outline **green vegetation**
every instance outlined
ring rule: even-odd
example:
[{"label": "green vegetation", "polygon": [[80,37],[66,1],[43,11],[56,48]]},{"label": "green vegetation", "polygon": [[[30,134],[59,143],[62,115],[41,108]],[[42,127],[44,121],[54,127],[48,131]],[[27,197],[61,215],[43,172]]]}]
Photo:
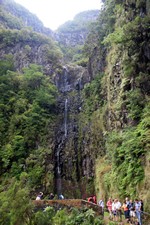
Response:
[{"label": "green vegetation", "polygon": [[104,223],[101,217],[95,214],[95,213],[92,209],[88,209],[84,207],[81,209],[74,208],[68,209],[67,208],[56,210],[55,208],[48,206],[46,208],[38,210],[34,208],[29,196],[29,185],[27,175],[24,171],[21,175],[19,180],[12,179],[5,183],[5,187],[0,186],[0,212],[1,216],[0,219],[0,223],[3,225],[19,224],[26,225],[64,225],[62,224],[74,225],[78,224],[85,225],[103,225]]},{"label": "green vegetation", "polygon": [[21,29],[23,26],[23,24],[19,19],[12,15],[7,13],[7,11],[3,10],[0,8],[0,21],[3,21],[3,25],[0,26],[12,29]]},{"label": "green vegetation", "polygon": [[[122,199],[129,195],[133,200],[137,196],[139,196],[142,191],[142,187],[145,185],[145,181],[149,175],[143,170],[148,169],[148,165],[146,163],[147,158],[149,153],[150,139],[150,132],[149,128],[150,124],[149,102],[143,111],[142,117],[140,123],[136,126],[127,128],[122,132],[119,131],[109,132],[107,137],[105,137],[106,141],[106,154],[104,160],[98,159],[96,165],[97,165],[96,186],[106,199],[109,197],[110,193],[114,198],[118,196],[118,197]],[[149,210],[147,199],[147,194],[142,196],[145,202],[145,209]]]},{"label": "green vegetation", "polygon": [[[133,198],[136,196],[137,192],[136,186],[144,179],[144,167],[143,167],[145,160],[145,153],[147,153],[149,144],[150,143],[149,132],[148,128],[149,124],[150,114],[147,118],[147,122],[145,125],[145,112],[143,119],[136,128],[130,128],[126,129],[123,133],[110,133],[107,139],[106,145],[107,151],[107,157],[108,163],[111,162],[112,166],[111,173],[110,171],[110,176],[105,175],[105,182],[107,183],[109,191],[112,192],[114,185],[117,186],[118,191],[121,197],[130,196]],[[149,106],[145,110],[147,115]]]},{"label": "green vegetation", "polygon": [[88,33],[90,33],[91,28],[95,22],[92,22],[97,19],[99,12],[99,10],[90,10],[88,11],[82,12],[76,15],[74,19],[71,21],[69,21],[59,27],[57,31],[59,45],[61,49],[64,54],[64,59],[66,63],[70,62],[85,67],[87,66],[88,58],[83,53],[83,51],[84,43],[87,37]]},{"label": "green vegetation", "polygon": [[44,27],[42,22],[39,20],[37,16],[33,14],[21,5],[12,0],[4,0],[6,1],[1,1],[0,10],[0,23],[3,28],[12,29],[17,29],[19,30],[26,27],[26,28],[29,27],[33,29],[33,31],[37,32],[42,33],[49,36],[51,34],[51,30],[47,28]]},{"label": "green vegetation", "polygon": [[32,31],[28,29],[24,29],[19,31],[17,30],[1,29],[0,32],[0,38],[2,42],[0,42],[4,45],[10,46],[8,45],[14,46],[21,41],[23,42],[27,42],[27,41],[29,42],[30,40],[38,43],[44,42],[46,45],[49,40],[47,37],[47,40],[44,36],[37,33],[33,32]]},{"label": "green vegetation", "polygon": [[[82,98],[82,105],[78,111],[76,105],[69,112],[68,120],[71,128],[71,119],[74,118],[75,124],[73,138],[65,146],[63,150],[64,167],[66,182],[69,186],[71,193],[73,184],[77,187],[83,188],[87,195],[96,191],[98,198],[102,197],[106,200],[110,195],[114,198],[118,197],[122,200],[127,196],[134,198],[138,196],[144,200],[145,210],[149,211],[150,184],[149,177],[150,153],[150,111],[149,96],[150,52],[149,48],[150,44],[150,23],[148,1],[139,0],[133,1],[107,0],[96,22],[91,23],[90,19],[86,21],[88,13],[78,15],[73,22],[69,21],[59,28],[58,32],[64,35],[78,38],[78,34],[86,35],[90,31],[85,43],[76,41],[68,45],[63,44],[63,38],[58,45],[50,38],[42,34],[43,26],[39,24],[41,34],[36,32],[36,18],[29,15],[29,24],[34,25],[29,28],[24,26],[23,22],[28,12],[21,16],[24,9],[18,6],[15,13],[12,8],[13,2],[6,1],[4,10],[1,6],[0,49],[1,53],[0,68],[0,154],[0,223],[5,225],[18,224],[53,224],[58,225],[65,224],[72,225],[79,224],[84,225],[97,224],[103,224],[99,217],[95,216],[92,210],[65,209],[57,211],[50,207],[34,212],[32,203],[30,202],[36,191],[43,190],[47,193],[54,190],[54,142],[54,132],[58,122],[57,108],[56,101],[58,94],[56,87],[52,84],[50,75],[54,76],[62,73],[61,61],[64,53],[64,62],[70,62],[88,68],[88,79],[83,73],[83,79],[92,81],[84,85],[84,89],[78,93],[74,90],[68,94],[69,99]],[[73,172],[67,171],[66,166],[72,164]],[[73,152],[73,157],[64,158]],[[31,63],[35,61],[42,66]],[[7,6],[11,13],[7,14]],[[80,195],[80,189],[75,192]],[[72,194],[66,193],[67,198]],[[70,105],[74,103],[67,101]]]},{"label": "green vegetation", "polygon": [[[11,62],[2,61],[1,64],[2,68],[5,68],[2,72],[3,72],[0,77],[0,83],[1,99],[0,104],[1,108],[0,115],[0,144],[1,142],[0,151],[1,171],[1,175],[19,177],[21,173],[25,170],[28,174],[31,186],[40,186],[44,180],[46,169],[44,164],[46,163],[47,157],[51,155],[51,149],[48,147],[49,143],[48,139],[52,129],[55,117],[55,108],[57,92],[55,86],[51,84],[50,79],[42,73],[42,68],[36,65],[32,65],[28,68],[25,68],[23,74],[10,71],[6,71],[6,65],[8,64],[8,69],[10,69]],[[47,173],[48,179],[52,178],[51,169]]]},{"label": "green vegetation", "polygon": [[58,30],[58,32],[70,33],[75,32],[85,31],[86,29],[86,25],[87,25],[86,21],[85,21],[81,23],[80,22],[82,21],[69,21],[59,27]]},{"label": "green vegetation", "polygon": [[87,30],[90,25],[92,20],[96,20],[97,17],[99,13],[99,10],[88,10],[90,11],[85,11],[80,13],[76,15],[72,21],[68,21],[59,27],[57,31],[60,32],[67,33],[72,34],[70,33],[78,32],[78,33],[86,31],[87,33]]},{"label": "green vegetation", "polygon": [[[97,23],[93,26],[92,31],[89,35],[84,47],[85,54],[90,58],[90,67],[94,72],[94,80],[84,88],[84,110],[81,114],[82,118],[82,122],[81,126],[88,126],[88,131],[86,135],[86,142],[90,140],[89,151],[93,158],[97,158],[96,163],[96,181],[95,179],[96,190],[99,197],[99,191],[106,200],[110,196],[122,198],[129,196],[133,198],[139,196],[146,201],[147,194],[143,194],[143,189],[146,184],[148,164],[145,165],[149,150],[149,117],[149,79],[149,56],[146,52],[146,46],[149,42],[149,17],[146,15],[142,17],[139,12],[142,3],[139,0],[139,4],[134,6],[136,10],[135,16],[130,14],[131,7],[130,2],[126,5],[120,1],[116,1],[110,0],[105,2],[105,8],[100,15]],[[99,71],[95,68],[98,59],[105,64],[105,73],[100,82],[95,75]],[[148,203],[144,206],[149,210]],[[107,50],[107,55],[104,54]]]},{"label": "green vegetation", "polygon": [[87,63],[88,60],[85,58],[83,58],[82,53],[83,49],[83,45],[77,45],[73,47],[69,46],[70,47],[65,46],[62,44],[59,45],[59,46],[61,49],[64,55],[65,61],[68,61],[72,63],[73,64],[81,65],[82,67],[82,65],[86,67]]},{"label": "green vegetation", "polygon": [[1,215],[0,220],[0,224],[4,225],[19,224],[25,225],[27,224],[31,224],[30,222],[32,218],[33,214],[33,206],[29,198],[29,192],[27,179],[27,175],[26,173],[22,173],[20,177],[20,180],[18,181],[13,178],[9,179],[9,181],[5,180],[4,181],[4,186],[0,186],[0,213]]},{"label": "green vegetation", "polygon": [[86,116],[87,114],[90,120],[90,118],[93,112],[97,110],[102,104],[103,106],[103,99],[102,92],[101,81],[104,74],[98,74],[91,83],[86,84],[83,91],[84,107],[84,112]]}]

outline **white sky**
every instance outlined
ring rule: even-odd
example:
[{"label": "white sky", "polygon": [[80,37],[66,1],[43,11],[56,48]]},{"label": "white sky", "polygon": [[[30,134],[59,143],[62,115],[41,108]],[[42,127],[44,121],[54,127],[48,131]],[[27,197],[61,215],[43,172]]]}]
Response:
[{"label": "white sky", "polygon": [[59,26],[66,22],[66,21],[71,20],[75,17],[74,16],[80,12],[88,10],[99,9],[101,8],[101,0],[16,0],[14,1],[20,4],[26,8],[31,12],[37,15],[39,19],[43,22],[44,26],[51,28],[52,30],[56,30]]}]

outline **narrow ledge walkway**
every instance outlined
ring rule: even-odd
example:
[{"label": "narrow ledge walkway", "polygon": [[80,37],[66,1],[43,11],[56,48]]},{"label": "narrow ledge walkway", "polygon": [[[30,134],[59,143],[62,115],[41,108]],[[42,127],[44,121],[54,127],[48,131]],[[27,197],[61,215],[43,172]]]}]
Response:
[{"label": "narrow ledge walkway", "polygon": [[59,209],[60,208],[65,208],[63,207],[69,208],[74,207],[79,208],[88,207],[86,208],[91,208],[95,211],[97,215],[99,215],[103,216],[102,207],[101,207],[96,204],[80,199],[64,199],[62,200],[33,200],[33,203],[37,209],[44,208],[48,206],[52,206]]}]

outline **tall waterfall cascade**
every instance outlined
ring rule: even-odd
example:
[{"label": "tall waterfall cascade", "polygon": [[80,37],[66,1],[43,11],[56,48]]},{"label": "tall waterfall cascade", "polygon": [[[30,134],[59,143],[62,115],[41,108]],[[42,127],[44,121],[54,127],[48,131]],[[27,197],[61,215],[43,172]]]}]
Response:
[{"label": "tall waterfall cascade", "polygon": [[[54,150],[55,160],[54,176],[55,180],[55,188],[54,192],[59,196],[61,194],[65,194],[66,186],[72,179],[72,169],[75,167],[79,167],[78,156],[78,125],[77,118],[78,114],[81,110],[81,102],[80,93],[84,83],[82,77],[83,72],[83,68],[79,67],[75,67],[69,68],[71,67],[64,66],[61,74],[57,74],[55,78],[55,82],[59,92],[58,103],[58,107],[59,119],[55,134],[55,146]],[[79,181],[79,168],[75,170],[77,174],[75,179]]]},{"label": "tall waterfall cascade", "polygon": [[[62,103],[63,101],[62,110],[65,112],[61,115],[63,115],[62,122],[59,124],[60,128],[57,134],[55,135],[57,136],[56,139],[55,156],[55,165],[56,163],[55,170],[55,176],[56,180],[55,185],[57,186],[55,187],[58,197],[61,193],[62,195],[62,182],[61,178],[62,174],[61,163],[62,165],[61,159],[61,155],[64,148],[67,136],[67,126],[68,108],[68,100],[65,96],[67,95],[67,93],[70,89],[67,78],[68,72],[66,67],[64,67],[64,69],[62,77],[61,88],[60,87],[62,94],[63,92],[63,97],[61,101]],[[62,134],[59,134],[60,133]]]}]

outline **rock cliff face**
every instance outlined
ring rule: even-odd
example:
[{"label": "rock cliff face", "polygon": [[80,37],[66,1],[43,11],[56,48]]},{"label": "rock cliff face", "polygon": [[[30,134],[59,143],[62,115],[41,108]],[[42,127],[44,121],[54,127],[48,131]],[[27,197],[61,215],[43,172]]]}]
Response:
[{"label": "rock cliff face", "polygon": [[[29,30],[14,31],[8,30],[2,30],[0,33],[0,37],[3,44],[0,48],[0,58],[2,59],[9,55],[10,56],[12,57],[14,64],[15,69],[16,69],[21,72],[22,68],[27,67],[31,64],[37,64],[43,66],[44,70],[46,74],[52,75],[54,68],[56,68],[56,65],[60,64],[61,57],[62,55],[61,51],[57,48],[52,40],[46,37],[34,32],[30,32]],[[56,53],[51,53],[51,51],[53,51]]]},{"label": "rock cliff face", "polygon": [[[87,184],[86,180],[93,178],[94,174],[93,160],[92,156],[88,155],[88,143],[80,138],[81,130],[79,116],[81,111],[83,102],[81,94],[85,84],[90,82],[92,78],[87,69],[86,69],[81,66],[62,65],[62,54],[60,50],[56,45],[51,38],[39,33],[47,34],[39,21],[26,10],[24,8],[12,1],[2,1],[1,7],[2,15],[0,19],[1,25],[0,37],[2,45],[0,47],[0,57],[2,60],[8,58],[12,60],[14,64],[14,70],[21,72],[23,67],[29,67],[30,64],[37,64],[42,66],[45,74],[50,76],[58,89],[59,93],[57,108],[57,117],[55,129],[55,140],[52,140],[52,147],[54,144],[54,173],[56,185],[55,187],[58,194],[65,190],[65,194],[69,197],[78,197],[86,193]],[[94,11],[80,14],[76,17],[76,29],[82,20],[82,26],[78,29],[68,33],[65,37],[66,41],[62,44],[73,47],[79,44],[83,45],[88,32],[87,24],[96,19],[98,15],[98,11]],[[33,30],[32,30],[27,26],[32,26]],[[84,133],[86,133],[86,128],[84,128]],[[76,187],[76,191],[74,193],[74,187]],[[9,16],[7,16],[7,12],[9,12]]]},{"label": "rock cliff face", "polygon": [[[107,28],[101,27],[101,30],[96,47],[91,45],[91,49],[89,67],[93,75],[100,71],[106,73],[102,80],[103,88],[102,92],[104,101],[105,103],[101,105],[101,112],[94,112],[96,116],[99,113],[99,118],[94,117],[98,125],[98,119],[101,118],[102,126],[99,126],[99,131],[102,131],[101,136],[104,142],[105,156],[100,155],[103,147],[98,144],[99,148],[98,157],[96,164],[96,182],[98,182],[97,188],[104,198],[107,198],[111,192],[115,196],[121,195],[121,197],[127,195],[133,196],[137,195],[144,199],[146,203],[148,194],[144,194],[143,190],[147,184],[147,162],[146,158],[150,155],[146,146],[149,141],[147,130],[149,125],[143,126],[143,118],[149,107],[149,89],[150,81],[149,76],[150,72],[149,67],[149,61],[150,44],[148,36],[149,36],[149,11],[147,6],[148,2],[146,1],[133,1],[135,0],[122,3],[119,1],[115,1],[114,7],[118,8],[114,21],[110,20],[106,21],[112,25],[108,27],[111,31],[107,38],[103,37],[103,33]],[[113,11],[108,4],[100,20],[105,20],[107,13],[108,8],[110,15]],[[105,66],[95,67],[96,63],[100,66],[103,60]],[[103,42],[106,45],[97,44]],[[139,174],[135,176],[135,170]],[[141,144],[146,140],[145,144]],[[148,204],[146,207],[149,208]]]},{"label": "rock cliff face", "polygon": [[[149,51],[149,30],[148,25],[149,23],[147,3],[143,5],[139,2],[138,4],[134,1],[130,2],[126,1],[118,6],[118,11],[114,21],[108,19],[109,31],[106,26],[101,27],[101,33],[97,32],[91,34],[88,39],[89,48],[88,77],[86,82],[94,80],[97,74],[105,73],[101,81],[102,87],[101,94],[104,101],[97,106],[90,118],[86,121],[86,112],[82,111],[86,99],[81,98],[80,91],[72,89],[76,88],[77,80],[72,86],[69,82],[65,88],[64,85],[63,76],[58,76],[56,79],[64,95],[62,112],[66,112],[65,108],[67,99],[67,133],[65,133],[65,114],[62,120],[63,128],[59,130],[57,137],[60,139],[56,141],[56,151],[61,145],[60,156],[54,159],[60,158],[60,170],[62,186],[66,189],[68,184],[67,192],[70,196],[74,186],[84,195],[89,187],[87,184],[87,180],[97,176],[96,181],[96,188],[106,199],[111,191],[115,196],[119,195],[124,196],[124,190],[130,190],[128,194],[135,196],[135,193],[142,197],[147,198],[143,194],[143,189],[146,184],[148,175],[147,170],[148,163],[146,159],[146,167],[144,168],[145,157],[149,155],[144,143],[149,141],[147,130],[147,125],[140,130],[145,113],[148,108],[149,90]],[[106,19],[108,9],[111,18],[110,10],[114,16],[113,6],[108,7],[105,12],[100,19],[100,22]],[[105,32],[111,32],[105,40]],[[134,190],[129,187],[129,183],[135,186]],[[60,140],[61,134],[63,129],[63,141]],[[140,181],[144,182],[143,186],[139,188]],[[71,74],[72,79],[68,77],[72,83],[74,75]],[[138,171],[136,176],[134,173],[135,167]],[[95,164],[97,168],[95,176]],[[80,87],[84,86],[81,81]],[[123,173],[126,168],[127,174]],[[101,43],[105,41],[105,46]],[[56,178],[60,176],[56,173]],[[95,41],[93,46],[93,37]],[[56,162],[56,168],[59,166]],[[120,30],[118,34],[118,26]],[[93,94],[90,93],[87,97]]]},{"label": "rock cliff face", "polygon": [[11,57],[14,63],[14,68],[21,72],[22,68],[30,66],[28,64],[36,64],[40,65],[44,68],[44,72],[48,75],[52,75],[56,67],[57,67],[61,64],[62,56],[61,50],[56,45],[52,39],[52,30],[45,28],[40,20],[26,9],[12,0],[2,1],[1,2],[0,9],[1,13],[0,18],[0,38],[1,42],[0,49],[0,59],[4,59],[8,56]]},{"label": "rock cliff face", "polygon": [[78,45],[83,45],[87,36],[89,32],[89,25],[93,22],[95,22],[98,17],[99,13],[99,10],[90,10],[78,14],[74,17],[73,21],[69,21],[59,27],[55,34],[55,38],[59,43],[59,44],[64,46],[65,47],[75,47]]},{"label": "rock cliff face", "polygon": [[71,62],[69,61],[75,62],[81,59],[82,58],[81,56],[83,49],[84,44],[87,37],[93,24],[95,23],[97,19],[99,14],[99,10],[90,10],[78,14],[72,21],[69,21],[64,24],[58,28],[54,35],[55,38],[58,42],[61,49],[64,54],[64,58],[62,59],[66,62],[65,63]]},{"label": "rock cliff face", "polygon": [[[150,70],[149,13],[149,1],[127,1],[116,0],[107,2],[96,24],[93,28],[84,46],[87,52],[88,62],[84,68],[80,66],[72,66],[67,63],[63,64],[62,53],[59,47],[49,37],[36,33],[41,32],[47,34],[39,24],[37,28],[31,21],[26,18],[28,14],[23,18],[15,23],[10,22],[6,15],[7,10],[12,13],[11,18],[21,17],[20,11],[14,12],[11,7],[12,1],[2,1],[3,5],[2,12],[0,38],[2,44],[0,46],[0,59],[11,56],[14,62],[15,69],[21,71],[23,67],[28,67],[30,63],[35,63],[43,66],[44,73],[50,76],[58,89],[59,95],[57,102],[57,115],[55,129],[55,139],[52,140],[55,187],[57,194],[64,192],[66,197],[85,197],[87,193],[92,194],[95,190],[106,199],[111,192],[114,196],[120,196],[131,195],[133,197],[137,194],[142,197],[149,196],[149,192],[145,194],[144,188],[149,186],[148,178],[149,174],[148,170],[149,166],[149,120],[147,120],[149,113],[149,78]],[[75,21],[64,24],[57,32],[55,36],[66,58],[71,61],[75,53],[80,53],[81,49],[76,46],[80,45],[83,46],[88,33],[88,24],[86,18],[91,22],[91,13],[76,16]],[[23,29],[24,21],[33,26],[33,30],[37,32],[31,31],[29,28]],[[92,16],[94,21],[98,14],[97,13]],[[70,58],[65,54],[72,54]],[[69,53],[74,49],[74,53]]]},{"label": "rock cliff face", "polygon": [[[131,109],[129,106],[129,98],[128,93],[134,92],[137,88],[141,93],[141,97],[137,96],[139,99],[138,106],[141,111],[144,107],[144,103],[145,102],[141,103],[140,98],[145,98],[145,95],[149,94],[148,85],[149,87],[149,79],[147,75],[146,82],[142,79],[139,84],[136,80],[140,79],[140,73],[150,74],[148,63],[150,59],[149,56],[150,49],[147,35],[148,29],[144,26],[140,26],[140,22],[136,24],[139,30],[130,33],[131,36],[126,38],[133,41],[129,48],[126,44],[122,43],[122,49],[117,45],[109,51],[107,55],[108,59],[107,64],[107,71],[106,69],[107,77],[107,98],[108,104],[109,118],[108,123],[109,129],[121,129],[127,126],[134,125],[139,121],[140,116],[136,115],[131,118],[129,115]],[[148,16],[148,10],[146,6],[146,1],[144,5],[138,4],[134,1],[130,4],[127,0],[125,5],[124,3],[124,11],[126,12],[127,18],[130,22],[128,22],[134,25],[135,18],[141,17],[141,21]],[[132,73],[127,71],[127,66],[133,69]],[[139,45],[141,42],[143,43],[139,48]],[[132,67],[130,62],[132,61]],[[114,58],[114,53],[116,55]],[[133,9],[133,12],[130,10]]]},{"label": "rock cliff face", "polygon": [[79,114],[82,108],[82,99],[81,92],[87,82],[89,82],[90,78],[87,70],[79,66],[73,67],[67,65],[63,68],[62,73],[56,75],[55,80],[56,85],[60,93],[60,97],[58,99],[58,124],[56,130],[55,147],[54,151],[55,155],[55,185],[57,194],[64,193],[70,197],[81,197],[86,191],[86,179],[93,177],[93,172],[94,174],[92,163],[92,156],[87,155],[86,148],[84,148],[80,142],[84,143],[84,140],[80,140],[80,130],[81,128],[79,122]]}]

